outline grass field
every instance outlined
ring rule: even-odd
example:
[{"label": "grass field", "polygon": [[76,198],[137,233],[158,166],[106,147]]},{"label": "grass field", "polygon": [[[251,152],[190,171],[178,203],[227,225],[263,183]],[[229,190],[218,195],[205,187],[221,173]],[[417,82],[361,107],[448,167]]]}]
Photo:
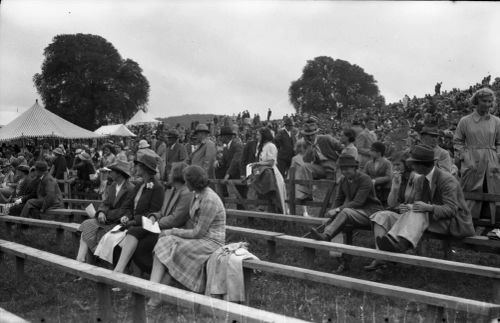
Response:
[{"label": "grass field", "polygon": [[[250,306],[316,322],[424,322],[424,313],[428,310],[425,305],[409,302],[312,283],[307,283],[270,274],[257,273],[252,282],[252,296]],[[0,264],[0,306],[33,322],[96,322],[96,295],[93,283],[88,281],[74,281],[75,277],[44,266],[28,262],[26,266],[26,279],[20,282],[16,282],[14,260],[10,257],[5,256]],[[490,301],[492,280],[466,275],[413,267],[405,265],[394,265],[382,273],[374,274],[363,271],[362,266],[368,263],[370,259],[354,258],[350,270],[344,275],[369,280],[377,280],[390,284],[486,301]],[[14,241],[71,258],[75,256],[77,245],[67,237],[61,246],[55,245],[55,232],[42,229],[30,229],[20,236],[7,238]],[[204,316],[197,315],[191,310],[178,307],[174,305],[166,305],[147,313],[150,322],[216,322],[217,320]],[[455,250],[452,256],[454,260],[492,266],[500,266],[500,259],[496,255],[484,254],[463,250]],[[113,313],[116,322],[131,322],[129,315],[130,295],[126,292],[113,293]],[[301,266],[301,250],[294,248],[285,248],[278,245],[276,262],[285,264]],[[256,228],[287,232],[299,235],[306,231],[302,226],[284,225],[256,219],[252,225]],[[330,272],[336,268],[337,260],[330,257],[325,251],[317,254],[315,270]],[[467,313],[448,311],[448,322],[487,322]],[[249,239],[251,251],[263,260],[267,259],[265,242]],[[362,232],[354,239],[357,245],[372,246],[372,239],[369,232]],[[427,255],[437,257],[441,255],[439,243],[427,242]],[[0,238],[7,239],[5,228],[1,226],[0,231]],[[243,221],[228,221],[233,225],[243,225]],[[232,241],[241,240],[236,236],[231,236]]]}]

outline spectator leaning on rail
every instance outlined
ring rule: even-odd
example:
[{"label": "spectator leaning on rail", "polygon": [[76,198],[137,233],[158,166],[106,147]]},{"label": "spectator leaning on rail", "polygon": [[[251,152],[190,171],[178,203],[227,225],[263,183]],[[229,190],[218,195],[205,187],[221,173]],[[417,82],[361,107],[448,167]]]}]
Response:
[{"label": "spectator leaning on rail", "polygon": [[[470,100],[474,108],[474,112],[464,117],[459,122],[454,137],[455,151],[458,155],[461,162],[461,185],[464,191],[469,192],[482,192],[496,194],[500,194],[500,167],[499,163],[500,147],[500,119],[490,114],[490,110],[493,106],[495,101],[495,95],[493,91],[488,88],[482,88],[475,92]],[[467,200],[467,203],[472,213],[473,218],[478,218],[484,206],[489,213],[492,219],[494,219],[495,211],[495,203],[489,203],[489,208],[483,202]]]},{"label": "spectator leaning on rail", "polygon": [[470,212],[465,202],[463,193],[459,183],[451,174],[436,167],[433,147],[425,145],[417,145],[408,160],[417,174],[421,175],[415,181],[415,203],[410,207],[402,208],[403,213],[385,236],[376,238],[377,246],[382,250],[396,252],[403,252],[411,248],[415,248],[426,230],[435,233],[449,235],[458,238],[462,238],[474,235],[475,233]]},{"label": "spectator leaning on rail", "polygon": [[[296,174],[295,178],[298,180],[308,180],[325,178],[330,179],[335,179],[336,167],[336,162],[341,150],[341,146],[339,142],[330,135],[316,135],[319,131],[316,120],[311,118],[304,123],[301,132],[308,146],[307,150],[303,157],[304,165],[296,170]],[[302,200],[312,200],[312,191],[310,185],[296,185],[296,198]]]}]

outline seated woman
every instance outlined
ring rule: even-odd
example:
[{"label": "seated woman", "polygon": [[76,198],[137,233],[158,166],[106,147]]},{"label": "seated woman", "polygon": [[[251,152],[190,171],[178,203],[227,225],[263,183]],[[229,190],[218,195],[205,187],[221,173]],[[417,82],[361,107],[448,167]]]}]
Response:
[{"label": "seated woman", "polygon": [[27,194],[31,199],[32,195],[29,195],[29,185],[30,181],[29,174],[30,170],[29,166],[25,165],[19,165],[16,169],[16,178],[18,178],[18,182],[16,188],[7,201],[7,202],[15,204],[10,207],[9,211],[9,215],[14,215],[18,216],[20,214],[23,207],[27,200]]},{"label": "seated woman", "polygon": [[[135,162],[136,168],[136,175],[143,180],[135,187],[133,195],[133,203],[132,212],[120,218],[120,223],[123,229],[128,229],[134,228],[133,232],[137,235],[145,234],[146,230],[142,229],[142,216],[148,216],[150,213],[159,211],[162,205],[164,192],[162,184],[156,180],[155,175],[156,174],[157,160],[153,156],[147,155],[139,155]],[[95,255],[110,263],[115,263],[114,255],[118,256],[120,253],[120,248],[114,248],[118,246],[122,247],[126,234],[123,230],[120,234],[112,233],[106,234],[99,243]],[[131,249],[125,249],[123,257],[119,255],[121,262],[119,265],[122,269],[122,273],[130,259]]]},{"label": "seated woman", "polygon": [[82,262],[86,262],[89,249],[93,254],[99,241],[105,233],[109,231],[115,226],[120,223],[122,217],[131,215],[134,202],[134,185],[127,180],[130,176],[128,164],[119,161],[109,166],[110,172],[109,176],[113,179],[113,183],[108,188],[106,197],[101,205],[98,209],[94,218],[86,220],[81,224],[79,230],[82,232],[78,254],[76,259]]},{"label": "seated woman", "polygon": [[[268,208],[268,212],[275,213],[279,213],[288,214],[285,201],[286,199],[286,189],[283,177],[277,166],[277,150],[276,146],[273,142],[273,136],[271,130],[267,127],[261,127],[257,133],[257,140],[259,144],[257,153],[258,161],[251,164],[252,168],[252,174],[251,187],[257,192],[257,196],[261,199],[271,199]],[[273,176],[265,176],[269,174]]]},{"label": "seated woman", "polygon": [[[226,213],[223,203],[219,197],[209,186],[208,176],[205,170],[199,166],[193,165],[184,169],[184,179],[189,190],[193,191],[195,196],[191,203],[189,215],[193,225],[193,229],[185,229],[175,228],[162,231],[154,249],[153,264],[150,280],[154,282],[164,282],[171,285],[173,278],[190,290],[199,293],[204,292],[206,281],[205,264],[211,254],[225,243],[225,233]],[[161,302],[157,299],[152,298],[148,304],[155,307]]]},{"label": "seated woman", "polygon": [[[172,183],[172,188],[166,191],[160,212],[149,213],[148,217],[154,222],[158,221],[161,230],[183,227],[189,221],[189,208],[193,195],[186,186],[183,176],[183,171],[188,165],[185,163],[174,163],[170,175],[170,183]],[[153,249],[158,239],[158,234],[146,230],[141,227],[134,226],[129,229],[123,241],[119,244],[122,249],[120,258],[114,270],[118,272],[123,272],[131,259],[140,268],[142,272],[151,272],[153,260]]]},{"label": "seated woman", "polygon": [[385,145],[381,142],[374,142],[370,149],[370,154],[371,158],[365,165],[364,172],[372,178],[372,181],[375,188],[376,195],[384,207],[387,206],[387,200],[389,192],[391,188],[392,166],[390,162],[384,156],[386,149]]},{"label": "seated woman", "polygon": [[[408,203],[413,203],[415,195],[415,190],[414,185],[415,179],[418,175],[413,171],[406,161],[409,157],[408,152],[397,152],[391,157],[394,170],[391,189],[387,201],[389,209],[387,210],[377,212],[371,215],[370,219],[373,225],[373,229],[375,240],[376,241],[377,237],[381,237],[385,235],[399,218],[401,212],[405,213],[408,209]],[[371,264],[363,268],[369,271],[385,267],[385,261],[373,260]],[[377,244],[375,248],[379,249]]]},{"label": "seated woman", "polygon": [[10,197],[14,192],[18,184],[18,179],[16,175],[16,170],[20,163],[20,162],[17,158],[13,158],[11,162],[7,162],[3,171],[5,175],[2,182],[0,186],[0,203],[8,203]]},{"label": "seated woman", "polygon": [[91,175],[96,173],[94,166],[92,163],[90,154],[82,150],[75,158],[73,169],[77,171],[77,179],[75,183],[77,195],[79,193],[88,194],[93,186],[91,179]]}]

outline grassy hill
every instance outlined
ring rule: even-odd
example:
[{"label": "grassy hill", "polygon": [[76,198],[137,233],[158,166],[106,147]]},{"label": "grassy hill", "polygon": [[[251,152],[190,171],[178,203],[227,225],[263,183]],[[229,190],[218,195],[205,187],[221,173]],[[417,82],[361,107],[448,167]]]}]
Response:
[{"label": "grassy hill", "polygon": [[[215,114],[184,114],[186,115],[168,117],[166,118],[157,118],[160,120],[168,124],[169,126],[174,127],[179,123],[182,126],[189,128],[191,124],[191,122],[195,121],[199,121],[201,123],[205,123],[208,121],[212,122],[213,118],[214,118]],[[219,119],[220,121],[220,116],[217,116]]]}]

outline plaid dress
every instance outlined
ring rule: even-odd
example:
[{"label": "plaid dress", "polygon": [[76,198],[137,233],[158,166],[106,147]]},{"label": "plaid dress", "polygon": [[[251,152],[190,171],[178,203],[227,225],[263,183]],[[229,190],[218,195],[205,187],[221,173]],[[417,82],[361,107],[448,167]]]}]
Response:
[{"label": "plaid dress", "polygon": [[206,187],[192,200],[190,208],[190,218],[194,225],[192,229],[183,229],[175,228],[171,230],[171,235],[161,236],[158,241],[154,249],[154,253],[158,258],[166,267],[170,275],[176,280],[192,291],[200,293],[204,292],[206,284],[206,275],[205,264],[211,254],[225,243],[225,229],[226,215],[224,206],[218,195],[211,188]]}]

